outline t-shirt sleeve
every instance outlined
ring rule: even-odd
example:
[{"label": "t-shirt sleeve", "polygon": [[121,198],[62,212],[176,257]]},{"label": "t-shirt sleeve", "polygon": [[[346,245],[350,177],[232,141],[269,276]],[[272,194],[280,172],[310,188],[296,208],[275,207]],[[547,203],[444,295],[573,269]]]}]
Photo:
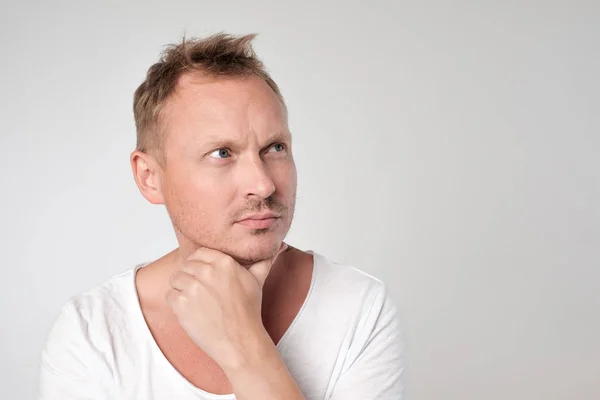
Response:
[{"label": "t-shirt sleeve", "polygon": [[89,340],[89,324],[77,309],[71,302],[66,302],[49,331],[40,359],[39,376],[38,400],[101,400],[111,398],[110,394],[107,389],[102,387],[102,378],[107,368],[100,355],[93,348]]},{"label": "t-shirt sleeve", "polygon": [[351,399],[370,400],[401,400],[403,396],[403,372],[404,368],[403,353],[403,343],[397,307],[387,291],[384,284],[380,284],[378,292],[373,302],[369,305],[365,305],[365,315],[358,327],[344,367],[328,400],[347,400]]}]

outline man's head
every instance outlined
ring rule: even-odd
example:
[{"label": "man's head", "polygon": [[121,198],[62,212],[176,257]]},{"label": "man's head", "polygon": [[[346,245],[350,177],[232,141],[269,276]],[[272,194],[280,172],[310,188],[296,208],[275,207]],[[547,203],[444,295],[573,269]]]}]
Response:
[{"label": "man's head", "polygon": [[[189,253],[201,245],[225,252],[245,264],[268,258],[276,253],[292,222],[296,192],[296,170],[293,158],[285,104],[278,88],[252,50],[251,42],[255,35],[237,36],[218,34],[207,38],[186,40],[179,44],[170,46],[163,54],[160,61],[149,69],[145,80],[136,90],[134,98],[134,113],[137,131],[137,148],[131,155],[131,162],[137,184],[144,197],[153,204],[165,204],[182,250]],[[273,213],[275,218],[265,219]]]}]

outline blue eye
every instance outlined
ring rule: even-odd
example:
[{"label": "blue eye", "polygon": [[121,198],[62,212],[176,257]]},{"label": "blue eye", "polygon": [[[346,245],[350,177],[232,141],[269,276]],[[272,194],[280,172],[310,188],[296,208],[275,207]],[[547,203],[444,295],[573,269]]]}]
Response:
[{"label": "blue eye", "polygon": [[[209,154],[213,157],[218,158],[226,158],[230,156],[229,150],[225,149],[226,148],[222,148],[216,150]],[[216,157],[215,155],[216,153]]]},{"label": "blue eye", "polygon": [[275,143],[270,149],[270,150],[275,148],[276,152],[280,152],[285,150],[285,146],[281,143]]}]

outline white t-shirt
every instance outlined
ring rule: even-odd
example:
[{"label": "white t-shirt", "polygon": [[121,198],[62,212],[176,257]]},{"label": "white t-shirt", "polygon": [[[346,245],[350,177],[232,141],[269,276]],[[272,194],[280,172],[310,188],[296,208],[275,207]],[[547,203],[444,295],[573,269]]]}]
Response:
[{"label": "white t-shirt", "polygon": [[[353,267],[337,264],[312,251],[314,258],[313,275],[308,295],[298,314],[277,345],[277,349],[307,400],[346,400],[350,399],[371,400],[402,399],[403,346],[396,307],[381,281]],[[70,299],[65,304],[50,330],[41,358],[39,400],[146,399],[150,400],[235,399],[233,394],[221,395],[211,394],[196,387],[179,373],[165,357],[154,340],[142,314],[135,286],[135,272],[143,265],[139,265],[113,277],[109,280]]]}]

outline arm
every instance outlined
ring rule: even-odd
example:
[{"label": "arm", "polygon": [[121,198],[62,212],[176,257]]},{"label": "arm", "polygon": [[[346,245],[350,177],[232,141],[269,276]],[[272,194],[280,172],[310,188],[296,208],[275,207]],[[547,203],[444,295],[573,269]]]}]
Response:
[{"label": "arm", "polygon": [[383,284],[379,293],[363,321],[361,331],[357,332],[356,339],[350,349],[345,366],[328,399],[335,400],[359,399],[364,400],[403,400],[403,371],[404,367],[403,354],[403,345],[397,308]]},{"label": "arm", "polygon": [[233,388],[237,400],[267,399],[272,400],[301,400],[305,399],[298,386],[288,370],[272,340],[265,331],[261,341],[256,343],[256,347],[244,353],[245,359],[240,360],[233,365],[225,366],[224,370]]}]

